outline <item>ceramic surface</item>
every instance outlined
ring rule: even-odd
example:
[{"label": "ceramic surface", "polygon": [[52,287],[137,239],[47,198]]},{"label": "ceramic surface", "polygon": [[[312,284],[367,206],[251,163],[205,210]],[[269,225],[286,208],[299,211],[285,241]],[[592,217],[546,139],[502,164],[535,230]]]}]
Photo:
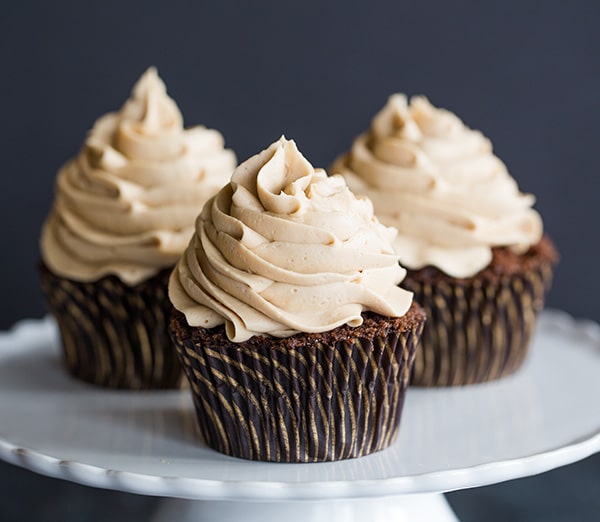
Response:
[{"label": "ceramic surface", "polygon": [[432,493],[487,484],[542,472],[583,458],[600,450],[600,410],[597,405],[600,389],[600,326],[591,322],[575,321],[564,313],[549,311],[542,314],[529,358],[519,373],[500,381],[461,388],[409,389],[397,442],[387,450],[355,460],[320,464],[279,464],[250,462],[227,457],[205,447],[198,437],[191,399],[186,391],[154,392],[129,392],[105,390],[81,383],[68,376],[62,368],[56,326],[51,319],[22,321],[10,331],[0,334],[0,458],[38,472],[94,486],[152,495],[211,500],[283,500],[360,498],[411,493]]}]

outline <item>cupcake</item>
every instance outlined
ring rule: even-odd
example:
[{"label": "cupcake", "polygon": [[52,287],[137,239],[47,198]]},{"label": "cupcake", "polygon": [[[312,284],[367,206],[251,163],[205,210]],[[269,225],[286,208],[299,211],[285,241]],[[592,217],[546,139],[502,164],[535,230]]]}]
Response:
[{"label": "cupcake", "polygon": [[41,283],[48,305],[59,326],[67,369],[75,376],[88,382],[109,387],[137,389],[175,387],[181,379],[181,369],[168,335],[168,319],[171,307],[167,294],[168,276],[189,241],[194,229],[194,221],[203,204],[227,182],[236,164],[234,152],[224,149],[223,138],[217,131],[198,126],[184,130],[181,113],[152,67],[140,79],[120,111],[107,114],[96,121],[78,155],[66,163],[58,173],[54,205],[43,227],[41,238]]},{"label": "cupcake", "polygon": [[283,138],[237,167],[230,183],[205,205],[196,223],[196,232],[171,276],[168,293],[175,307],[169,328],[191,387],[201,432],[207,445],[227,455],[254,460],[284,462],[331,461],[362,456],[389,446],[396,438],[406,388],[425,314],[412,300],[412,294],[398,286],[405,274],[391,245],[395,231],[378,223],[369,200],[353,196],[340,176],[328,177],[323,169],[314,169],[292,142]]},{"label": "cupcake", "polygon": [[398,94],[390,97],[388,103],[374,118],[369,131],[357,137],[350,150],[333,163],[332,171],[342,174],[353,192],[371,197],[377,217],[385,224],[399,229],[394,243],[401,264],[409,270],[402,286],[414,292],[415,298],[425,309],[428,319],[414,366],[412,384],[426,386],[464,385],[496,379],[516,371],[525,359],[536,316],[541,309],[550,286],[557,253],[550,239],[543,234],[542,219],[533,208],[534,196],[522,193],[502,162],[493,152],[491,142],[479,132],[466,127],[457,116],[446,110],[433,107],[424,97],[413,97],[409,104],[405,96]]}]

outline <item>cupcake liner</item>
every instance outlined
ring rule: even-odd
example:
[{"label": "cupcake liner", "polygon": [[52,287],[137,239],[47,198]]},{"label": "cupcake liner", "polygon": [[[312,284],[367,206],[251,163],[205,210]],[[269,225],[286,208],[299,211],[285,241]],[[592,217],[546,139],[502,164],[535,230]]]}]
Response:
[{"label": "cupcake liner", "polygon": [[178,387],[183,373],[168,334],[168,319],[172,308],[167,295],[167,287],[170,269],[164,270],[155,276],[133,287],[128,286],[115,276],[106,276],[95,282],[79,282],[54,275],[45,265],[41,265],[40,272],[42,286],[50,311],[57,321],[61,335],[64,357],[68,371],[74,376],[84,381],[109,388],[134,389],[164,389]]},{"label": "cupcake liner", "polygon": [[442,279],[433,280],[427,277],[421,277],[420,271],[410,272],[401,286],[414,292],[414,299],[422,305],[428,318],[416,357],[410,384],[418,386],[448,386],[474,384],[497,379],[515,372],[525,360],[537,315],[544,305],[545,297],[551,285],[554,261],[549,259],[533,263],[517,273],[487,277],[475,277],[467,279],[454,279],[446,276]]},{"label": "cupcake liner", "polygon": [[[386,448],[395,440],[398,432],[403,402],[418,339],[423,327],[424,316],[419,308],[415,319],[408,331],[378,327],[377,336],[371,330],[358,327],[353,335],[301,334],[290,344],[290,339],[256,338],[240,343],[233,343],[226,338],[223,326],[210,330],[189,327],[182,313],[175,311],[171,319],[171,333],[185,372],[189,380],[203,438],[210,447],[231,456],[252,460],[283,462],[306,462],[329,461],[358,457]],[[378,322],[387,320],[373,314]]]}]

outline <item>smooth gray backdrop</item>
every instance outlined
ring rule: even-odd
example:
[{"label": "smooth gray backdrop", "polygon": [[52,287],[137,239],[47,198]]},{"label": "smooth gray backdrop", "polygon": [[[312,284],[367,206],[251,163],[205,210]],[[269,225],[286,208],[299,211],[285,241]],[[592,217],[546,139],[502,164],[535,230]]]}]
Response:
[{"label": "smooth gray backdrop", "polygon": [[[129,2],[105,0],[98,2],[3,2],[0,11],[0,159],[2,171],[0,215],[2,230],[0,328],[5,329],[21,318],[45,314],[36,276],[39,230],[52,201],[54,176],[61,164],[78,151],[86,132],[98,116],[121,105],[138,76],[150,65],[156,65],[189,125],[200,123],[220,130],[241,161],[260,150],[284,133],[294,140],[315,166],[326,166],[363,130],[391,93],[426,94],[432,102],[457,112],[465,122],[487,134],[523,190],[534,193],[547,230],[559,246],[562,257],[548,305],[600,321],[598,258],[600,167],[599,127],[600,83],[600,3],[593,1],[469,1],[301,1]],[[538,477],[450,496],[464,520],[521,520],[591,520],[600,507],[600,460],[597,456],[582,463]],[[0,465],[0,520],[8,520],[91,519],[90,512],[114,517],[151,512],[153,502],[142,497],[103,492],[59,482]],[[46,505],[30,502],[36,494],[53,500]]]}]

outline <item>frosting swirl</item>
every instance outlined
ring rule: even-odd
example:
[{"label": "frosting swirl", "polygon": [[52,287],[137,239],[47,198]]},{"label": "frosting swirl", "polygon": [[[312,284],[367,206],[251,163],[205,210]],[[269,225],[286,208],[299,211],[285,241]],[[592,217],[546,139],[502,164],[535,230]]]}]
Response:
[{"label": "frosting swirl", "polygon": [[356,327],[362,323],[361,313],[368,310],[387,316],[403,316],[411,306],[412,294],[396,286],[404,278],[405,272],[399,265],[391,244],[396,231],[380,224],[374,216],[371,202],[365,198],[355,198],[340,176],[327,177],[325,170],[313,168],[297,149],[295,143],[282,138],[260,153],[250,158],[236,169],[230,183],[205,205],[196,223],[196,232],[170,279],[169,294],[175,308],[184,313],[189,325],[210,328],[224,323],[227,336],[233,341],[243,341],[254,335],[289,336],[299,332],[323,332],[346,323]]},{"label": "frosting swirl", "polygon": [[535,199],[532,195],[522,194],[501,160],[493,154],[491,142],[479,132],[466,127],[458,117],[449,111],[433,107],[424,97],[414,97],[409,104],[405,95],[391,95],[387,104],[373,119],[370,131],[357,137],[350,151],[336,160],[331,171],[343,174],[352,191],[369,196],[382,223],[396,227],[399,232],[393,244],[403,265],[412,269],[419,269],[429,265],[437,267],[452,277],[471,277],[491,263],[493,246],[508,246],[523,251],[540,240],[542,233],[542,222],[538,213],[532,209]]},{"label": "frosting swirl", "polygon": [[54,205],[42,231],[41,248],[43,261],[55,274],[81,281],[91,281],[107,274],[114,274],[127,284],[134,285],[152,276],[163,268],[174,265],[188,243],[198,211],[204,202],[221,188],[236,166],[234,152],[224,148],[223,138],[219,132],[199,126],[184,130],[182,116],[176,104],[167,94],[165,86],[154,68],[150,68],[135,85],[131,97],[118,112],[107,114],[96,121],[79,154],[58,172]]}]

